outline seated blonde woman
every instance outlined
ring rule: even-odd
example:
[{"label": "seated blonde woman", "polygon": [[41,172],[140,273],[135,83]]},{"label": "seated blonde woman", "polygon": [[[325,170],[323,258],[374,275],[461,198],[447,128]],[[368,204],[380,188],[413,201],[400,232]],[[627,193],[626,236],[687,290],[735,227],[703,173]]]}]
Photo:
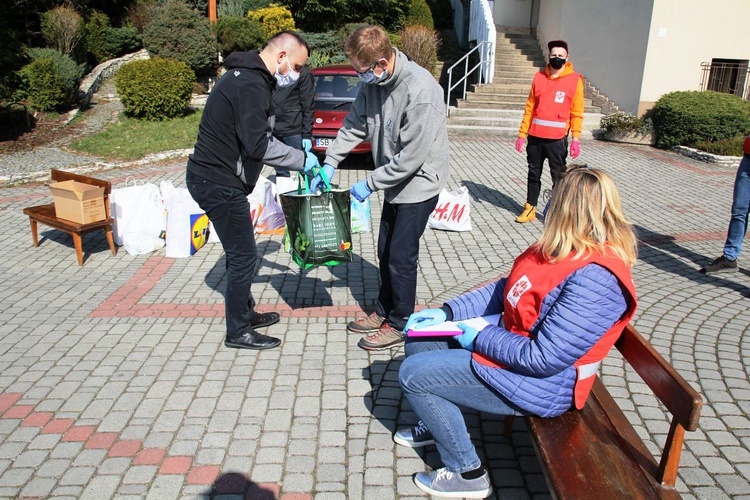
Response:
[{"label": "seated blonde woman", "polygon": [[489,325],[479,331],[459,322],[463,334],[452,337],[416,337],[406,340],[406,358],[399,371],[401,388],[420,420],[416,427],[399,430],[393,438],[398,444],[416,448],[435,443],[445,468],[415,474],[415,485],[429,494],[444,497],[485,498],[493,492],[490,480],[470,440],[460,407],[501,415],[533,415],[550,418],[584,406],[600,364],[636,311],[636,294],[630,270],[636,260],[636,237],[623,212],[620,197],[612,179],[602,171],[585,166],[571,168],[557,184],[541,238],[516,259],[508,277],[450,300],[439,309],[428,309],[411,315],[404,330],[501,313],[500,325]]}]

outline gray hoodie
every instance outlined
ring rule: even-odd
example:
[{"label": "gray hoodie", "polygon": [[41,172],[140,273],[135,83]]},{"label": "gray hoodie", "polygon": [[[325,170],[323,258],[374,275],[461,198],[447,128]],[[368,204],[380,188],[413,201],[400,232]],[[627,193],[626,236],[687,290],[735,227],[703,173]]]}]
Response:
[{"label": "gray hoodie", "polygon": [[447,181],[450,164],[448,138],[445,119],[443,90],[432,75],[397,49],[393,49],[396,55],[394,74],[379,84],[363,85],[335,140],[327,149],[325,162],[337,166],[358,143],[369,140],[372,144],[372,154],[376,167],[368,181],[368,185],[373,191],[385,190],[385,200],[392,204],[419,203],[438,195]]}]

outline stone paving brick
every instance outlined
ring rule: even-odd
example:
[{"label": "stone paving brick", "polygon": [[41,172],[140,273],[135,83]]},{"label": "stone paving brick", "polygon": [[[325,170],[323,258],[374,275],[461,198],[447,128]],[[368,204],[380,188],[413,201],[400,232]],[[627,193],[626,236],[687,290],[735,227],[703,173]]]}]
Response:
[{"label": "stone paving brick", "polygon": [[190,468],[192,464],[192,458],[188,456],[173,456],[165,458],[159,470],[158,474],[185,474]]},{"label": "stone paving brick", "polygon": [[160,464],[165,455],[165,450],[157,448],[147,448],[149,449],[144,449],[139,452],[138,453],[133,460],[133,465],[155,465]]}]

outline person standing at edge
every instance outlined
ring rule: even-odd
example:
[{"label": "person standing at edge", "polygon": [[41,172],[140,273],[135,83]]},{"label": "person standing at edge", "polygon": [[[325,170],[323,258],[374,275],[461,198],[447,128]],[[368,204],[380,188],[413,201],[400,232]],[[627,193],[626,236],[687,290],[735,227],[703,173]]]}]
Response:
[{"label": "person standing at edge", "polygon": [[319,163],[315,155],[288,146],[273,138],[274,114],[272,94],[275,87],[289,85],[296,80],[309,55],[309,46],[303,37],[291,31],[283,31],[271,37],[261,51],[235,52],[226,57],[225,64],[228,70],[215,86],[208,98],[200,124],[196,144],[187,164],[186,183],[191,195],[211,220],[224,249],[226,262],[226,289],[225,293],[226,333],[225,346],[257,350],[277,347],[281,343],[279,339],[257,333],[254,329],[278,323],[280,316],[277,312],[257,313],[251,291],[252,278],[259,262],[247,195],[252,192],[264,164],[309,172]]},{"label": "person standing at edge", "polygon": [[734,273],[739,270],[738,259],[741,252],[744,238],[747,231],[748,219],[750,212],[750,135],[747,135],[743,143],[743,157],[740,162],[735,178],[730,221],[722,254],[708,265],[702,268],[700,272],[709,275],[729,273]]},{"label": "person standing at edge", "polygon": [[[347,328],[350,332],[364,334],[358,345],[365,350],[385,349],[404,342],[403,329],[415,306],[420,238],[448,177],[450,162],[449,144],[445,119],[443,90],[431,74],[391,45],[387,33],[379,26],[367,26],[356,29],[345,43],[344,50],[352,65],[364,82],[335,140],[327,149],[323,170],[330,178],[339,164],[358,143],[370,140],[375,168],[370,177],[351,186],[351,194],[362,202],[375,191],[383,190],[385,197],[378,238],[379,269],[381,282],[375,312],[365,318],[350,322]],[[321,179],[317,175],[311,187],[316,188]]]},{"label": "person standing at edge", "polygon": [[568,45],[563,39],[548,42],[549,61],[544,70],[535,74],[526,104],[515,147],[518,152],[522,152],[524,143],[528,138],[527,151],[528,170],[526,202],[522,213],[516,218],[516,222],[525,223],[536,219],[536,207],[541,189],[541,180],[544,161],[548,160],[553,186],[566,169],[566,160],[568,152],[568,132],[572,135],[570,154],[574,160],[580,153],[580,136],[582,128],[584,105],[584,90],[582,76],[574,71],[572,62],[568,62]]},{"label": "person standing at edge", "polygon": [[[287,145],[308,152],[312,150],[313,107],[314,95],[314,81],[311,71],[304,65],[299,72],[298,78],[290,85],[282,87],[278,85],[273,94],[273,99],[276,117],[273,136]],[[276,177],[290,177],[290,171],[285,168],[276,168]]]}]

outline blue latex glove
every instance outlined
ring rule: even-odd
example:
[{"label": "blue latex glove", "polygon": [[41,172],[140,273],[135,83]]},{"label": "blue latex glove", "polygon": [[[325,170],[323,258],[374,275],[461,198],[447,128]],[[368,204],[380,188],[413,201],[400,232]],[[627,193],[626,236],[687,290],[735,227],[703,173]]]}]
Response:
[{"label": "blue latex glove", "polygon": [[477,329],[469,326],[462,322],[458,322],[457,327],[463,331],[463,334],[454,336],[454,337],[465,350],[474,351],[475,340],[479,333]]},{"label": "blue latex glove", "polygon": [[306,157],[303,172],[308,175],[311,175],[312,168],[316,167],[320,167],[319,161],[316,155],[310,152],[306,152]]},{"label": "blue latex glove", "polygon": [[426,309],[411,315],[408,319],[403,331],[407,332],[411,329],[418,329],[424,327],[435,325],[445,322],[447,319],[446,313],[441,309]]},{"label": "blue latex glove", "polygon": [[309,139],[302,139],[302,146],[303,150],[307,152],[311,152],[312,148],[312,141]]},{"label": "blue latex glove", "polygon": [[373,191],[369,187],[366,180],[362,180],[351,187],[350,191],[351,195],[355,197],[359,202],[363,202],[371,195]]},{"label": "blue latex glove", "polygon": [[[320,187],[321,188],[325,185],[321,176],[319,172],[313,178],[310,183],[310,189],[311,193],[316,193]],[[331,183],[333,176],[335,172],[335,167],[329,164],[325,163],[323,164],[322,171],[329,183]]]}]

